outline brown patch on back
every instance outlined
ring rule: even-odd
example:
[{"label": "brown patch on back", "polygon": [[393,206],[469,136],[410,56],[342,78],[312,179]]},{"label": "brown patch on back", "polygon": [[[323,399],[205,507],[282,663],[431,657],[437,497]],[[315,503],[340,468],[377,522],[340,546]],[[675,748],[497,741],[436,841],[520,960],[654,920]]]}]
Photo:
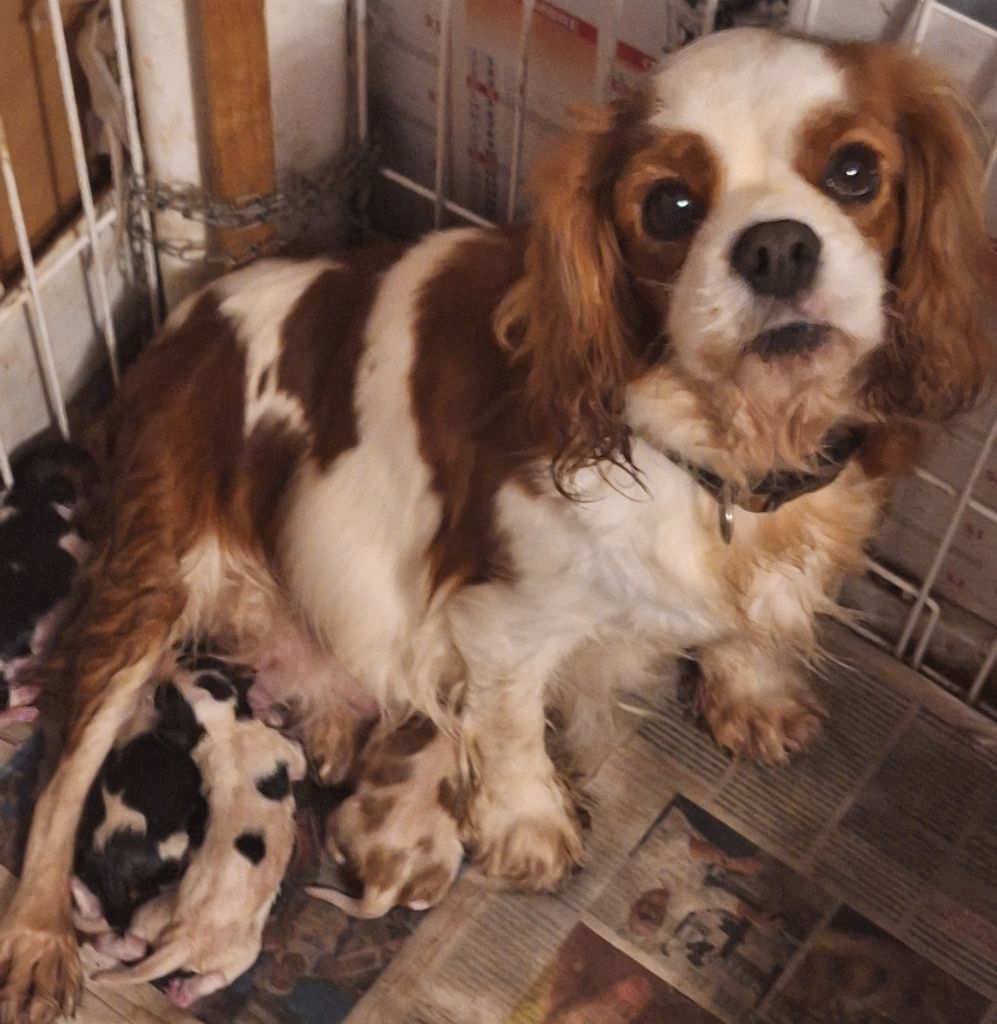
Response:
[{"label": "brown patch on back", "polygon": [[[177,478],[189,482],[194,511],[207,511],[203,502],[211,502],[216,510],[232,496],[239,470],[243,435],[245,356],[230,321],[220,313],[215,297],[209,292],[201,296],[182,325],[158,338],[126,380],[119,404],[118,437],[132,431],[127,447],[131,455],[140,447],[155,447],[159,463],[169,461]],[[168,438],[169,456],[162,450]]]},{"label": "brown patch on back", "polygon": [[[245,356],[229,320],[220,313],[216,299],[209,290],[199,298],[183,322],[163,332],[126,378],[118,399],[107,416],[105,433],[108,455],[110,521],[101,525],[109,533],[123,505],[134,504],[142,497],[131,474],[146,475],[170,488],[169,509],[180,549],[186,547],[193,533],[224,520],[242,468]],[[145,474],[140,473],[139,464],[145,463]]]},{"label": "brown patch on back", "polygon": [[364,329],[376,294],[380,275],[403,253],[403,246],[391,244],[360,251],[350,256],[347,263],[321,273],[303,293],[282,324],[283,347],[277,370],[277,386],[300,400],[313,435],[312,452],[321,468],[325,468],[340,453],[354,446],[357,440],[354,403],[356,371],[363,348]]},{"label": "brown patch on back", "polygon": [[272,562],[278,540],[282,502],[307,445],[304,435],[283,422],[263,420],[255,426],[246,443],[246,466],[247,502],[250,525],[262,542],[263,548]]},{"label": "brown patch on back", "polygon": [[491,327],[497,303],[522,273],[522,240],[518,235],[490,232],[463,243],[423,289],[417,326],[418,350],[412,374],[413,405],[419,428],[421,450],[432,471],[434,488],[443,501],[442,520],[431,550],[435,587],[450,579],[473,583],[509,574],[495,530],[493,501],[503,482],[522,473],[537,447],[522,397],[522,375],[513,370]]},{"label": "brown patch on back", "polygon": [[385,758],[381,760],[375,760],[365,765],[362,774],[362,781],[375,786],[384,787],[398,785],[407,782],[412,774],[412,768],[407,759],[399,758]]}]

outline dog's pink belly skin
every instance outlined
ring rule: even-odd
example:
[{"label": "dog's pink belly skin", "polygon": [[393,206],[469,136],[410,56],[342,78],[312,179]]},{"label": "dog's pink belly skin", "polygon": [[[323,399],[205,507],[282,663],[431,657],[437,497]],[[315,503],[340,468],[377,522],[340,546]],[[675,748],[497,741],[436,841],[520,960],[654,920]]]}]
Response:
[{"label": "dog's pink belly skin", "polygon": [[256,657],[248,659],[256,667],[257,677],[248,697],[255,714],[263,714],[274,704],[291,703],[297,696],[312,701],[332,700],[345,704],[363,718],[377,715],[378,706],[356,678],[350,674],[334,655],[323,650],[304,629],[292,623],[279,624],[267,637],[261,640]]}]

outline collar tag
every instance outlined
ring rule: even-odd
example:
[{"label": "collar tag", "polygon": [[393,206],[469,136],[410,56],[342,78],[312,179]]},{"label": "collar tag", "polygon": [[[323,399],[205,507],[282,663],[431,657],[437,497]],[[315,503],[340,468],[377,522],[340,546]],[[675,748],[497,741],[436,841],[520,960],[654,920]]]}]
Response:
[{"label": "collar tag", "polygon": [[721,535],[724,542],[729,545],[732,541],[734,520],[733,499],[733,487],[730,481],[725,480],[718,496],[719,526]]}]

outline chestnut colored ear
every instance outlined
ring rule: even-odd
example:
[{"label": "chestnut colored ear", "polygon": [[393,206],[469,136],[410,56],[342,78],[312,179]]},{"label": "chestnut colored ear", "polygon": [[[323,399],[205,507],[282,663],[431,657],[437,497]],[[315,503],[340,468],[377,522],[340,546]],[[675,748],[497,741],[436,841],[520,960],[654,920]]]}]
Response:
[{"label": "chestnut colored ear", "polygon": [[982,214],[983,183],[982,166],[964,123],[965,112],[942,77],[918,59],[896,50],[889,50],[889,80],[896,108],[896,128],[904,142],[905,162],[902,196],[902,235],[896,259],[894,307],[897,315],[892,341],[872,358],[871,406],[884,412],[940,420],[971,406],[994,369],[994,345],[984,326],[985,304],[997,277]]},{"label": "chestnut colored ear", "polygon": [[622,418],[624,388],[631,371],[632,352],[631,335],[637,314],[636,301],[613,223],[613,186],[626,158],[628,129],[639,121],[635,102],[579,114],[579,127],[556,146],[535,169],[532,184],[536,210],[528,234],[524,275],[497,310],[496,329],[526,365],[526,387],[537,425],[557,450],[553,471],[558,480],[575,468],[604,459],[629,462],[629,432]]}]

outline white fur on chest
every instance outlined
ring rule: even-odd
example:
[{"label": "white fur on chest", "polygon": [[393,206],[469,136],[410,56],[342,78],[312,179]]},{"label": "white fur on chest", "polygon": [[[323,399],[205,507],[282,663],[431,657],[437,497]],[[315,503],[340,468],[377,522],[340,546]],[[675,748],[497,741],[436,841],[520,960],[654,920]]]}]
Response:
[{"label": "white fur on chest", "polygon": [[511,545],[518,576],[516,595],[540,614],[539,629],[576,633],[586,639],[599,632],[653,636],[663,649],[679,650],[715,639],[731,622],[724,586],[711,568],[710,550],[715,544],[716,517],[713,502],[686,473],[646,446],[639,445],[635,454],[642,473],[642,486],[623,472],[613,471],[603,480],[596,471],[584,471],[576,480],[581,499],[570,503],[558,494],[536,499],[511,486],[500,497],[501,526]]},{"label": "white fur on chest", "polygon": [[762,529],[773,525],[772,514],[734,510],[734,545],[721,541],[718,503],[690,475],[647,444],[638,442],[633,453],[643,487],[616,469],[605,479],[589,470],[576,478],[580,501],[569,502],[559,495],[533,496],[509,484],[499,497],[500,529],[512,553],[516,582],[489,585],[459,600],[455,614],[459,644],[471,647],[478,661],[496,660],[511,670],[528,659],[527,650],[549,649],[555,664],[591,641],[608,646],[646,641],[655,653],[673,655],[749,634],[764,644],[777,637],[808,647],[814,614],[832,611],[836,563],[842,560],[842,539],[827,533],[828,510],[845,511],[845,518],[872,528],[877,504],[871,485],[857,473],[805,498],[782,516],[802,517],[812,524],[780,551],[760,542]]}]

